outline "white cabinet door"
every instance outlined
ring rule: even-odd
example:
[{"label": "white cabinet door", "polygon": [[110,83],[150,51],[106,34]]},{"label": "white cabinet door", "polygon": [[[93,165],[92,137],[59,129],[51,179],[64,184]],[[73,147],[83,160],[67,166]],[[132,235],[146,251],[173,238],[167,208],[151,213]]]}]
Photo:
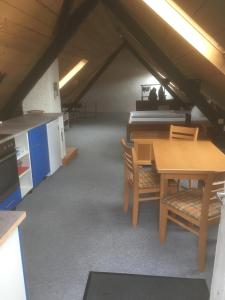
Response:
[{"label": "white cabinet door", "polygon": [[0,288],[0,300],[16,300],[14,299],[22,300],[27,300],[26,294],[24,278],[22,261],[21,254],[19,237],[18,228],[16,228],[13,232],[4,243],[4,244],[0,246]]},{"label": "white cabinet door", "polygon": [[50,172],[50,176],[51,175],[62,165],[61,152],[60,136],[60,132],[59,128],[58,119],[55,120],[47,124],[48,145],[49,151]]},{"label": "white cabinet door", "polygon": [[222,209],[220,226],[219,227],[217,243],[215,261],[214,266],[214,270],[211,289],[211,295],[210,300],[224,300],[225,298],[225,258],[224,254],[225,244],[225,201]]}]

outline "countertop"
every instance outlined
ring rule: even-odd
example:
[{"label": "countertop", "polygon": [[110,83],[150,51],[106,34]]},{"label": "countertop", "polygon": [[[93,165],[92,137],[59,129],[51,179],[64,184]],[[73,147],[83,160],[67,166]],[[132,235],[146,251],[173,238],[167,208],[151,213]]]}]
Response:
[{"label": "countertop", "polygon": [[0,126],[0,134],[7,134],[16,135],[24,131],[26,131],[41,125],[48,123],[57,118],[63,115],[61,114],[63,113],[44,113],[42,114],[27,114],[16,118],[10,119],[4,122]]},{"label": "countertop", "polygon": [[26,216],[26,212],[22,211],[0,211],[0,246],[4,243],[16,228],[22,223]]}]

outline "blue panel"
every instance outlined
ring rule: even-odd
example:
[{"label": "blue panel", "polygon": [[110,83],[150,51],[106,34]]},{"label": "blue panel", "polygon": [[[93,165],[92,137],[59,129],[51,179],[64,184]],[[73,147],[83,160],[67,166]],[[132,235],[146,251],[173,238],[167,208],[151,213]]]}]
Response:
[{"label": "blue panel", "polygon": [[44,125],[31,129],[29,132],[28,131],[31,162],[32,171],[33,185],[35,187],[46,177],[50,170],[49,157],[48,145],[47,134],[47,130],[46,125]]},{"label": "blue panel", "polygon": [[19,186],[15,192],[14,192],[9,196],[2,202],[0,204],[0,210],[10,210],[16,208],[17,204],[22,200],[21,196],[21,192]]}]

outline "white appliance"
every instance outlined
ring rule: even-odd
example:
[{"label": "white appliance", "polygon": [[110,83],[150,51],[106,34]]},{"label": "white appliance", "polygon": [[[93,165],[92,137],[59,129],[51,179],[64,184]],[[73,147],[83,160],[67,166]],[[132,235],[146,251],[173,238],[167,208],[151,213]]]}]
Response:
[{"label": "white appliance", "polygon": [[54,120],[47,124],[47,129],[48,143],[49,153],[50,171],[49,175],[51,175],[56,172],[56,171],[62,164],[61,144],[61,136],[58,119]]}]

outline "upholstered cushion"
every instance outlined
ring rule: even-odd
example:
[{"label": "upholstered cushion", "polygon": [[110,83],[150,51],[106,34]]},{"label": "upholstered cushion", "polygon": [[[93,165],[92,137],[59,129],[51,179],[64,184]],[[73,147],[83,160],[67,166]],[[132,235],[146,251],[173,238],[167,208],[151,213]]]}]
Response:
[{"label": "upholstered cushion", "polygon": [[[161,201],[167,205],[180,211],[191,217],[195,218],[196,220],[200,220],[201,213],[202,195],[202,190],[196,189],[190,189],[188,190],[179,192],[166,197]],[[210,200],[209,209],[209,214],[208,212],[209,219],[212,218],[216,217],[220,215],[220,211],[221,205],[219,201],[217,200]]]},{"label": "upholstered cushion", "polygon": [[160,178],[159,174],[156,173],[151,171],[152,170],[140,170],[139,175],[139,187],[143,189],[144,188],[160,188]]}]

